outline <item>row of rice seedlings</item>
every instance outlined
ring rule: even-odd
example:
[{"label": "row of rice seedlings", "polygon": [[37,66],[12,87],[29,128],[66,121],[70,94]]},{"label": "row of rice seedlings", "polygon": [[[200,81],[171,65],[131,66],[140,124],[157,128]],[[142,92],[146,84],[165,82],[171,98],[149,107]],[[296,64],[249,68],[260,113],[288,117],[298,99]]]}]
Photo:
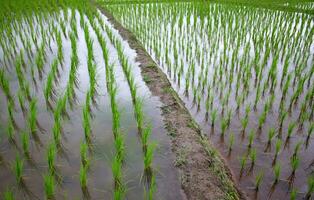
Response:
[{"label": "row of rice seedlings", "polygon": [[91,143],[91,135],[90,116],[90,106],[91,94],[90,90],[88,90],[86,95],[86,99],[85,104],[83,107],[83,127],[84,131],[85,141],[81,141],[80,146],[80,150],[81,164],[80,168],[79,177],[81,188],[84,195],[84,196],[88,196],[88,192],[87,183],[88,185],[87,172],[88,171],[90,164],[90,160],[88,156],[88,147]]},{"label": "row of rice seedlings", "polygon": [[[142,101],[137,97],[136,86],[134,82],[134,78],[131,72],[131,68],[128,63],[127,59],[123,52],[122,45],[117,39],[113,37],[110,29],[106,25],[106,30],[108,35],[112,42],[116,45],[118,53],[119,59],[121,62],[122,67],[127,79],[130,89],[131,95],[133,100],[135,115],[137,121],[138,129],[140,134],[143,147],[144,157],[144,171],[146,176],[149,180],[148,194],[147,195],[149,199],[152,199],[154,193],[156,189],[155,176],[153,175],[152,166],[154,148],[154,144],[148,143],[148,139],[151,133],[151,127],[147,126],[143,132],[143,118],[144,120],[142,109]],[[115,179],[120,180],[121,173],[116,157],[111,168],[113,168],[114,174]],[[93,23],[91,23],[96,33],[98,40],[102,41],[101,36],[100,29]],[[114,195],[116,199],[121,197],[121,191],[117,190]],[[116,146],[121,146],[121,140],[118,136],[115,141]],[[102,19],[98,18],[99,22],[102,23]],[[118,181],[114,183],[119,184]],[[118,156],[120,154],[118,150]]]},{"label": "row of rice seedlings", "polygon": [[[93,41],[90,36],[88,27],[85,21],[84,21],[83,26],[84,34],[88,52],[87,60],[87,64],[89,76],[90,82],[89,80],[90,86],[90,94],[93,100],[95,96],[96,93],[97,95],[96,85],[97,87],[97,79],[96,81],[97,75],[96,66],[94,63],[93,45]],[[83,16],[81,17],[84,19]]]},{"label": "row of rice seedlings", "polygon": [[112,117],[112,123],[114,138],[114,142],[116,150],[116,154],[113,161],[112,166],[112,170],[114,181],[114,199],[122,199],[124,198],[125,188],[122,177],[122,164],[125,157],[125,151],[124,136],[120,129],[120,114],[118,108],[117,101],[116,103],[117,87],[115,81],[113,69],[113,66],[107,66],[105,67],[109,67],[109,73],[108,75],[110,78],[108,89],[109,94],[110,98]]},{"label": "row of rice seedlings", "polygon": [[114,73],[114,68],[113,64],[109,64],[108,50],[106,44],[104,40],[99,41],[103,51],[103,57],[105,61],[106,67],[106,74],[107,90],[109,94],[110,98],[111,111],[112,115],[112,129],[114,137],[114,141],[116,153],[112,162],[112,167],[111,165],[113,175],[114,183],[114,199],[123,199],[125,194],[125,186],[123,182],[123,176],[122,167],[123,161],[125,157],[125,147],[124,136],[120,129],[120,115],[116,99],[117,92],[117,88]]},{"label": "row of rice seedlings", "polygon": [[[131,67],[128,62],[128,58],[125,55],[123,51],[123,45],[118,39],[114,37],[110,37],[111,41],[117,48],[118,55],[123,71],[128,82],[129,87],[133,102],[135,116],[137,123],[138,130],[141,137],[142,146],[144,154],[144,173],[146,177],[149,184],[148,188],[148,198],[151,199],[156,189],[155,182],[155,178],[153,173],[153,169],[152,165],[153,161],[155,145],[154,143],[149,142],[149,138],[151,134],[151,127],[149,126],[144,127],[144,119],[142,107],[143,101],[137,96],[136,85],[134,82],[134,77],[131,71]],[[112,32],[106,25],[106,32]],[[96,33],[98,32],[100,31],[96,31]]]},{"label": "row of rice seedlings", "polygon": [[273,66],[275,66],[274,64]]},{"label": "row of rice seedlings", "polygon": [[71,32],[69,33],[71,44],[71,50],[72,48],[71,55],[71,60],[69,76],[65,94],[67,99],[71,106],[73,105],[73,100],[75,100],[75,93],[74,86],[78,86],[77,74],[77,70],[79,63],[79,59],[77,53],[77,41],[76,37],[73,32]]},{"label": "row of rice seedlings", "polygon": [[[65,93],[56,101],[56,105],[53,111],[54,121],[52,132],[52,140],[47,149],[47,154],[46,154],[48,166],[48,172],[44,176],[44,184],[45,194],[47,199],[55,199],[56,186],[55,181],[57,176],[56,167],[56,156],[60,147],[61,147],[62,121],[63,117],[66,113],[66,108],[67,102],[72,100],[74,93],[75,75],[77,69],[78,63],[77,50],[76,43],[76,39],[74,38],[72,33],[70,33],[71,45],[72,49],[70,73]],[[56,31],[56,37],[58,48],[57,57],[53,60],[51,65],[51,69],[47,77],[47,81],[44,90],[44,95],[47,102],[51,99],[55,100],[55,92],[53,89],[53,85],[55,82],[55,80],[59,73],[58,64],[62,65],[64,59],[63,54],[62,45],[62,41],[60,33]]]},{"label": "row of rice seedlings", "polygon": [[[272,37],[265,42],[260,42],[254,37],[251,38],[256,48],[254,49],[255,53],[253,73],[256,76],[251,76],[248,69],[245,65],[250,65],[251,59],[243,55],[242,59],[232,58],[232,64],[227,63],[225,68],[214,66],[214,80],[215,82],[213,90],[218,93],[222,93],[221,86],[225,84],[224,81],[217,81],[221,78],[224,79],[220,73],[221,69],[224,69],[225,74],[230,77],[235,76],[235,80],[229,78],[226,85],[233,85],[238,91],[243,86],[244,90],[243,93],[255,93],[252,105],[254,112],[258,112],[259,106],[263,100],[264,96],[270,95],[270,99],[266,103],[262,112],[259,116],[259,128],[261,132],[268,115],[272,115],[276,99],[274,93],[281,93],[278,124],[279,130],[269,132],[266,140],[264,144],[270,148],[273,140],[276,135],[281,136],[282,128],[286,122],[290,121],[288,114],[290,105],[285,109],[286,105],[289,101],[290,90],[295,93],[294,97],[290,100],[290,104],[294,105],[297,100],[305,89],[299,81],[303,83],[302,76],[298,76],[300,67],[295,71],[290,71],[292,60],[296,61],[296,66],[304,65],[301,60],[305,60],[308,58],[290,47],[296,46],[303,53],[302,48],[307,49],[312,43],[307,42],[308,45],[298,44],[300,33],[296,34],[287,30],[289,36],[281,36],[280,39],[274,37],[277,30],[268,29],[259,32]],[[114,14],[122,23],[136,33],[141,42],[146,46],[147,50],[153,52],[153,55],[163,55],[161,56],[156,56],[157,60],[162,66],[166,66],[173,70],[172,57],[177,63],[176,53],[183,55],[183,59],[187,59],[188,65],[192,66],[194,58],[189,48],[198,34],[209,32],[205,29],[200,29],[199,32],[194,29],[187,26],[189,23],[179,26],[177,31],[174,24],[168,31],[162,31],[164,22],[168,24],[167,20],[171,19],[177,20],[179,16],[186,15],[186,12],[181,12],[180,9],[189,10],[194,6],[187,4],[165,5],[161,6],[154,4],[149,6],[144,4],[140,7],[135,5],[116,7],[112,7],[108,6],[108,8],[115,11]],[[204,48],[204,51],[211,55],[219,55],[219,51],[212,51],[217,43],[219,36],[215,38],[215,26],[211,26],[214,20],[208,22],[208,24],[203,26],[203,23],[198,23],[201,28],[208,26],[211,40],[209,49]],[[193,85],[193,72],[196,67],[188,67],[188,75],[184,77],[186,82],[185,87],[185,94],[191,89],[196,92],[198,88]],[[228,34],[226,41],[236,41],[231,44],[235,46],[235,56],[239,51],[240,42],[247,36],[241,34],[239,30],[239,34]],[[297,122],[289,122],[289,126],[286,137],[290,138],[294,132],[294,128],[301,119],[301,114]],[[209,109],[211,104],[210,98],[206,98],[206,113],[213,113],[212,124],[214,126],[217,113],[208,111],[213,109]],[[211,16],[219,20],[218,16],[222,18],[223,14],[218,14],[217,10],[228,10],[223,7],[216,8],[216,10],[209,8],[209,12],[214,12]],[[245,94],[241,94],[236,98],[239,109],[248,96]],[[287,50],[281,55],[272,52],[273,45]],[[173,15],[162,22],[155,20],[158,13],[163,13],[164,16]],[[275,146],[275,158],[277,158],[281,148],[281,140],[277,140]],[[250,122],[249,118],[245,116],[242,121],[242,129],[245,130]],[[255,78],[254,87],[255,91],[248,87],[248,83]],[[302,121],[306,121],[310,118],[305,114],[307,111],[302,113]],[[249,54],[249,46],[245,45],[244,55]],[[266,66],[271,54],[273,57],[269,68]],[[290,14],[283,13],[279,18],[287,17],[291,19]],[[284,69],[280,73],[279,63],[284,63]],[[187,21],[191,20],[188,16],[195,11],[188,13],[186,18],[181,18]],[[288,21],[285,21],[286,25],[297,26]],[[183,39],[184,34],[190,35],[188,40]],[[306,104],[300,105],[304,108],[310,104],[308,99]],[[254,21],[250,22],[253,18],[248,18],[249,20],[245,23],[255,23]],[[193,95],[197,101],[198,92]],[[221,104],[226,105],[227,100],[223,100]],[[252,134],[250,134],[248,141],[252,141]],[[230,136],[231,145],[234,139]],[[142,15],[143,11],[149,15]],[[294,84],[297,89],[293,91]],[[299,18],[295,15],[292,19]],[[207,36],[201,37],[198,38],[204,39]],[[307,130],[311,133],[311,127]],[[219,28],[228,29],[223,26]],[[308,31],[303,32],[308,35]],[[198,77],[202,77],[199,72]],[[275,19],[276,23],[280,20]],[[173,76],[170,76],[173,82]],[[225,44],[226,47],[231,45]],[[172,13],[176,13],[175,17]],[[308,41],[310,37],[306,37]],[[264,74],[266,80],[263,79]],[[233,84],[230,80],[234,80]],[[305,80],[310,82],[310,79]],[[276,41],[272,43],[269,41]],[[212,97],[215,93],[210,95]]]}]

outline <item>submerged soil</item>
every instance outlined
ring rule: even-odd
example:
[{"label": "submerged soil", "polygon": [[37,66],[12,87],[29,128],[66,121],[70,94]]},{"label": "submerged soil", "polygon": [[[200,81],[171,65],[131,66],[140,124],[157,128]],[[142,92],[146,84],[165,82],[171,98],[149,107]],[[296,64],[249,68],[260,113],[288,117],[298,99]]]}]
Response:
[{"label": "submerged soil", "polygon": [[161,70],[142,46],[133,33],[126,29],[105,9],[98,5],[100,10],[108,19],[119,32],[123,39],[127,40],[131,48],[135,50],[137,54],[136,61],[140,63],[141,74],[148,87],[153,95],[159,97],[162,104],[160,107],[162,113],[164,124],[171,137],[172,145],[172,149],[176,156],[175,160],[175,164],[180,173],[181,184],[185,194],[184,198],[191,199],[246,199],[246,197],[237,187],[233,179],[233,175],[226,165],[223,159],[210,143],[208,139],[203,134],[199,126],[195,122],[182,101],[172,87],[166,75]]}]

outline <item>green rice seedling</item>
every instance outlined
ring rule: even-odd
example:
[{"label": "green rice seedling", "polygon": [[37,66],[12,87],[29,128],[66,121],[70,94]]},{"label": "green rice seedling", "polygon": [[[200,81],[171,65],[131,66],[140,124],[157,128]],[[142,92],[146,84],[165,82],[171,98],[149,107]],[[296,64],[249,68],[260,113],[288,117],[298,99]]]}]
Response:
[{"label": "green rice seedling", "polygon": [[114,184],[115,188],[118,188],[122,186],[122,162],[118,156],[116,155],[114,158],[112,165],[112,172],[114,180]]},{"label": "green rice seedling", "polygon": [[282,140],[281,139],[277,139],[275,146],[275,155],[273,161],[273,165],[276,163],[277,159],[278,156],[282,145]]},{"label": "green rice seedling", "polygon": [[36,123],[37,119],[37,106],[36,108],[37,103],[37,99],[35,98],[33,98],[30,103],[30,106],[28,118],[28,125],[31,132],[32,133],[36,133],[37,127]]},{"label": "green rice seedling", "polygon": [[91,141],[91,134],[90,119],[89,111],[87,107],[85,105],[83,108],[83,126],[85,138],[88,143]]},{"label": "green rice seedling", "polygon": [[[117,134],[119,134],[120,124],[120,115],[117,104],[116,103],[116,99],[117,89],[115,85],[111,84],[109,86],[109,91],[110,95],[112,118],[114,119],[112,120],[113,126],[113,131],[114,137],[117,137]],[[111,69],[110,72],[111,80],[115,80],[114,79],[113,71]]]},{"label": "green rice seedling", "polygon": [[251,170],[252,170],[255,164],[257,157],[257,150],[256,149],[252,149],[250,152],[249,156],[251,161]]},{"label": "green rice seedling", "polygon": [[271,142],[276,134],[275,129],[274,128],[270,128],[268,132],[268,137],[266,149],[269,150],[267,149],[271,148]]},{"label": "green rice seedling", "polygon": [[241,119],[242,131],[243,135],[245,132],[245,130],[248,124],[248,117],[245,116],[245,117]]},{"label": "green rice seedling", "polygon": [[39,74],[40,79],[42,76],[42,71],[44,67],[44,46],[42,45],[38,50],[38,52],[35,59],[36,66]]},{"label": "green rice seedling", "polygon": [[44,95],[46,102],[48,102],[50,97],[51,97],[52,92],[53,88],[54,75],[51,73],[49,73],[47,77],[46,86],[45,84],[44,91]]},{"label": "green rice seedling", "polygon": [[197,94],[197,111],[200,111],[201,99],[201,95],[199,94]]},{"label": "green rice seedling", "polygon": [[143,152],[145,153],[147,151],[148,141],[152,131],[152,129],[151,125],[148,125],[148,127],[147,125],[143,131],[143,135],[142,133],[141,137],[143,148]]},{"label": "green rice seedling", "polygon": [[31,93],[30,86],[28,82],[24,81],[24,83],[22,87],[22,90],[25,98],[27,98],[30,102],[32,100]]},{"label": "green rice seedling", "polygon": [[230,133],[229,135],[230,135],[228,147],[229,155],[231,152],[234,144],[235,136],[234,138],[234,133]]},{"label": "green rice seedling", "polygon": [[287,140],[291,138],[293,131],[296,126],[296,122],[292,122],[288,125],[287,136]]},{"label": "green rice seedling", "polygon": [[281,111],[279,117],[279,134],[283,133],[282,132],[282,128],[284,121],[287,116],[288,112],[284,111]]},{"label": "green rice seedling", "polygon": [[[58,117],[56,121],[56,118],[55,120],[52,131],[53,132],[53,136],[54,142],[57,146],[60,146],[61,140],[61,129],[60,120]],[[57,116],[59,116],[58,114]]]},{"label": "green rice seedling", "polygon": [[22,134],[22,146],[24,154],[25,155],[27,156],[25,157],[29,157],[30,153],[29,155],[29,136],[27,132],[23,131]]},{"label": "green rice seedling", "polygon": [[278,182],[280,177],[281,171],[281,167],[280,163],[276,163],[276,165],[275,165],[273,170],[275,178],[273,185],[276,185]]},{"label": "green rice seedling", "polygon": [[189,73],[185,80],[185,95],[188,96],[189,94],[190,79],[189,77],[190,77]]},{"label": "green rice seedling", "polygon": [[23,168],[24,164],[23,166],[23,161],[17,153],[16,158],[13,164],[13,169],[17,183],[20,184],[22,183],[23,179],[23,170],[24,170]]},{"label": "green rice seedling", "polygon": [[52,62],[51,67],[51,69],[50,73],[53,74],[53,78],[56,78],[56,75],[60,76],[58,75],[60,75],[58,69],[58,60],[56,57]]},{"label": "green rice seedling", "polygon": [[292,179],[295,175],[295,173],[300,163],[300,159],[299,159],[298,155],[296,156],[292,156],[290,159],[290,163],[292,171],[289,179]]},{"label": "green rice seedling", "polygon": [[246,165],[247,161],[247,156],[246,155],[242,155],[244,156],[240,157],[240,177],[242,177],[243,171]]},{"label": "green rice seedling", "polygon": [[24,78],[22,68],[22,66],[23,52],[21,49],[20,55],[16,60],[15,64],[15,68],[16,74],[18,78],[19,85],[22,85]]},{"label": "green rice seedling", "polygon": [[56,173],[55,172],[55,162],[57,150],[55,145],[56,144],[52,143],[50,144],[49,144],[46,155],[47,159],[48,167],[49,172],[52,174]]},{"label": "green rice seedling", "polygon": [[114,142],[117,156],[122,160],[120,161],[123,161],[125,157],[125,145],[124,136],[120,131],[116,136]]},{"label": "green rice seedling", "polygon": [[237,106],[237,108],[235,109],[240,110],[241,104],[243,100],[243,96],[237,96],[236,100]]},{"label": "green rice seedling", "polygon": [[312,195],[314,192],[314,176],[310,176],[308,179],[308,187],[307,192],[305,198],[306,199],[310,199]]},{"label": "green rice seedling", "polygon": [[260,131],[262,127],[265,122],[267,113],[265,112],[264,112],[259,116],[258,123],[258,128]]},{"label": "green rice seedling", "polygon": [[288,91],[290,85],[291,77],[293,75],[289,74],[287,77],[287,78],[282,91],[282,102],[284,100]]},{"label": "green rice seedling", "polygon": [[8,136],[8,140],[11,142],[15,141],[14,140],[14,130],[13,123],[10,119],[8,122],[7,132],[6,130]]},{"label": "green rice seedling", "polygon": [[82,162],[83,167],[87,168],[88,169],[90,164],[90,160],[88,159],[88,155],[87,153],[88,149],[88,145],[83,141],[81,141],[80,146],[81,164]]},{"label": "green rice seedling", "polygon": [[297,196],[297,190],[294,188],[293,188],[290,193],[290,200],[296,200]]},{"label": "green rice seedling", "polygon": [[255,179],[255,191],[259,191],[260,186],[262,182],[264,174],[262,174],[264,173],[260,171],[256,176]]},{"label": "green rice seedling", "polygon": [[80,177],[80,183],[82,190],[86,191],[87,187],[87,168],[82,165],[81,164],[80,170],[79,177],[80,175],[79,179]]},{"label": "green rice seedling", "polygon": [[256,90],[255,98],[254,103],[254,110],[256,110],[258,102],[259,102],[261,95],[260,86],[259,84]]},{"label": "green rice seedling", "polygon": [[44,186],[45,194],[47,199],[54,199],[55,192],[55,188],[54,177],[51,173],[47,173],[49,174],[44,175]]},{"label": "green rice seedling", "polygon": [[252,146],[254,141],[255,136],[255,132],[252,128],[252,130],[250,130],[250,132],[248,136],[248,149],[251,149]]},{"label": "green rice seedling", "polygon": [[294,149],[293,155],[291,156],[296,157],[297,156],[300,150],[302,143],[300,140],[295,146]]},{"label": "green rice seedling", "polygon": [[78,37],[77,29],[76,20],[73,18],[71,18],[71,20],[70,25],[73,32],[76,37]]},{"label": "green rice seedling", "polygon": [[25,101],[23,93],[24,92],[20,89],[19,89],[17,94],[18,96],[18,101],[21,109],[23,113],[24,114],[26,110],[24,103]]},{"label": "green rice seedling", "polygon": [[64,21],[60,21],[60,23],[61,29],[65,38],[67,38],[67,34],[65,22]]},{"label": "green rice seedling", "polygon": [[13,191],[9,189],[7,189],[4,193],[4,200],[14,200],[15,199],[14,196]]},{"label": "green rice seedling", "polygon": [[224,137],[226,129],[227,129],[228,124],[226,123],[228,123],[227,120],[228,119],[223,118],[221,121],[221,136]]},{"label": "green rice seedling", "polygon": [[231,122],[231,118],[233,113],[232,114],[232,109],[230,109],[229,111],[228,109],[227,117],[226,121],[227,119],[227,128],[229,128]]},{"label": "green rice seedling", "polygon": [[13,99],[9,99],[8,101],[8,105],[7,109],[8,107],[9,120],[14,124],[15,124],[14,115],[14,109],[15,105]]},{"label": "green rice seedling", "polygon": [[206,114],[205,112],[206,120],[207,121],[208,120],[208,116],[209,112],[210,104],[209,98],[206,98],[205,105]]},{"label": "green rice seedling", "polygon": [[193,94],[193,104],[197,103],[196,102],[197,93],[197,89],[194,85],[192,88]]},{"label": "green rice seedling", "polygon": [[144,121],[143,110],[142,112],[143,101],[137,97],[136,96],[135,105],[134,103],[135,114],[137,122],[137,126],[140,134],[142,133]]},{"label": "green rice seedling", "polygon": [[153,172],[152,171],[152,164],[154,155],[155,145],[156,144],[151,143],[147,145],[147,149],[145,153],[144,154],[144,171],[147,176],[147,177],[151,178]]},{"label": "green rice seedling", "polygon": [[148,198],[148,200],[152,200],[154,199],[154,195],[156,191],[157,186],[156,183],[156,179],[155,175],[152,175],[149,187]]},{"label": "green rice seedling", "polygon": [[216,120],[217,114],[217,110],[215,107],[214,111],[213,109],[210,115],[211,115],[211,125],[213,128]]},{"label": "green rice seedling", "polygon": [[9,81],[7,78],[7,76],[4,71],[4,69],[0,69],[0,85],[7,98],[7,99],[11,99],[12,96],[11,93]]},{"label": "green rice seedling", "polygon": [[119,200],[124,199],[124,192],[125,194],[124,188],[119,188],[121,187],[117,188],[114,190],[114,200]]},{"label": "green rice seedling", "polygon": [[309,114],[306,112],[302,112],[301,117],[300,115],[299,126],[299,130],[302,130],[303,128],[303,126],[306,120],[309,119]]},{"label": "green rice seedling", "polygon": [[58,30],[56,33],[56,39],[58,48],[57,55],[58,60],[60,64],[62,64],[64,59],[63,53],[63,49],[62,42],[61,34]]}]

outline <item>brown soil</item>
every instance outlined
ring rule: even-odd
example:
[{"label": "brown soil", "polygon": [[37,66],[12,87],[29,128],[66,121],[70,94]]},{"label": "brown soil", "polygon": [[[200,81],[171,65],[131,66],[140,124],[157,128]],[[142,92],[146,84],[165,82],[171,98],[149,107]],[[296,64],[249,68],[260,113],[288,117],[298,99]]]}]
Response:
[{"label": "brown soil", "polygon": [[131,48],[137,51],[137,56],[136,61],[140,63],[141,73],[148,87],[153,95],[159,97],[163,105],[161,107],[164,123],[171,137],[172,145],[172,149],[176,156],[175,165],[179,170],[181,183],[183,189],[186,196],[182,198],[200,200],[211,199],[215,200],[220,199],[246,199],[246,197],[237,187],[233,180],[231,172],[228,168],[220,155],[210,143],[208,139],[203,135],[199,126],[193,119],[182,101],[172,87],[166,76],[160,69],[136,38],[134,34],[125,28],[111,15],[109,11],[99,5],[96,5],[100,10],[109,20],[125,40],[127,40]]}]

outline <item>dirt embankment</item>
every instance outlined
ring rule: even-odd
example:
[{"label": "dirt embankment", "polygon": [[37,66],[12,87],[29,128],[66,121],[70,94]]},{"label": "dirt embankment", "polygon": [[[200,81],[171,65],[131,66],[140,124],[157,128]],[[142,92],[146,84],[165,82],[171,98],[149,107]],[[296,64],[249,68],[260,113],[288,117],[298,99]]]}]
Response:
[{"label": "dirt embankment", "polygon": [[200,127],[195,122],[186,108],[184,104],[172,87],[166,76],[160,69],[136,38],[134,34],[122,26],[111,14],[107,9],[97,5],[100,10],[120,33],[123,38],[128,41],[131,48],[137,51],[137,56],[136,60],[140,63],[141,73],[153,96],[158,96],[163,104],[161,108],[163,117],[164,124],[167,129],[172,141],[172,149],[175,154],[176,158],[174,163],[179,170],[181,184],[187,199],[196,200],[201,200],[210,199],[214,200],[221,199],[246,199],[245,195],[236,187],[235,183],[232,179],[232,175],[219,153],[214,148],[202,133]]}]

